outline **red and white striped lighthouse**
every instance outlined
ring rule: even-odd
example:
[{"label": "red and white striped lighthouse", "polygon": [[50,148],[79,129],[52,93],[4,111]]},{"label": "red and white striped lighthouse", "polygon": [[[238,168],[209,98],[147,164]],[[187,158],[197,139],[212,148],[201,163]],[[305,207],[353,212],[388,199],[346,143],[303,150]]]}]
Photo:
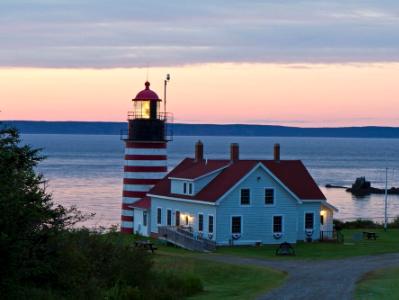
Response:
[{"label": "red and white striped lighthouse", "polygon": [[150,189],[161,179],[166,175],[167,169],[167,163],[166,112],[160,112],[160,106],[161,100],[155,92],[150,89],[150,84],[147,80],[145,83],[145,89],[139,92],[133,100],[134,106],[134,111],[128,113],[128,133],[125,139],[125,157],[124,170],[122,211],[121,222],[121,231],[125,233],[134,233],[134,214],[132,204],[143,198]]}]

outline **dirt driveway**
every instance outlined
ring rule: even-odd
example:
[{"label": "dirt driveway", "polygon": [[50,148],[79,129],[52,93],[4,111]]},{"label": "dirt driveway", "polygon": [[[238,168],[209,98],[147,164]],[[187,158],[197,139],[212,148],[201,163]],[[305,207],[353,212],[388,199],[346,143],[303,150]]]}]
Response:
[{"label": "dirt driveway", "polygon": [[251,258],[244,258],[233,256],[214,254],[216,255],[208,255],[207,259],[229,263],[247,265],[266,266],[289,273],[286,281],[283,285],[260,297],[259,299],[288,300],[296,300],[305,299],[309,300],[318,299],[346,300],[353,299],[356,281],[365,273],[375,269],[395,266],[399,266],[399,253],[355,257],[345,259],[333,260],[311,261],[307,260],[271,260]]}]

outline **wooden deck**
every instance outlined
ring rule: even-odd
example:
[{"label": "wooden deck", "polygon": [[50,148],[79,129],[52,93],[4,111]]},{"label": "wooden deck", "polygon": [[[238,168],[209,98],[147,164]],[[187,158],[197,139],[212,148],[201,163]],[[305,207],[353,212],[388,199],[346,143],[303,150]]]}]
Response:
[{"label": "wooden deck", "polygon": [[214,251],[216,248],[216,243],[208,239],[205,239],[199,236],[194,236],[194,234],[186,230],[173,226],[159,226],[158,229],[158,238],[166,241],[182,248],[195,251],[206,252]]}]

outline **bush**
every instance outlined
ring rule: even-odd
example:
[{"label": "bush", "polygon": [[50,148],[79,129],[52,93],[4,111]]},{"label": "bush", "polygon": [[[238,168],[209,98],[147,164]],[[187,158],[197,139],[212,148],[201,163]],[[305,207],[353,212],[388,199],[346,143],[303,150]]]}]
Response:
[{"label": "bush", "polygon": [[[341,220],[334,219],[334,226],[336,230],[349,229],[381,229],[385,227],[382,223],[378,223],[371,220],[363,219],[358,219],[354,221],[349,221],[345,222],[339,221]],[[399,228],[399,217],[398,215],[392,222],[388,223],[388,228]]]},{"label": "bush", "polygon": [[393,220],[394,221],[390,223],[387,225],[391,228],[399,228],[399,216],[398,216]]}]

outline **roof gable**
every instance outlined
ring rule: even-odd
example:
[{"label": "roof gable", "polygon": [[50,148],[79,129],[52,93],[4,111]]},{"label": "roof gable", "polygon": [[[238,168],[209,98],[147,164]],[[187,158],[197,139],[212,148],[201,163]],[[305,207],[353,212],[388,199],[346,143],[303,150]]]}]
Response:
[{"label": "roof gable", "polygon": [[[183,199],[198,200],[208,202],[215,202],[229,191],[251,171],[260,163],[289,191],[298,199],[303,200],[327,200],[301,161],[297,160],[282,160],[278,161],[266,160],[240,160],[233,162],[228,161],[228,165],[211,181],[200,191],[194,196],[175,194],[170,193],[170,181],[169,177],[177,177],[176,174],[181,174],[195,167],[196,162],[192,159],[186,158],[148,193],[154,195],[179,198]],[[221,165],[227,162],[226,160],[212,160],[207,162],[216,165],[216,161]]]}]

